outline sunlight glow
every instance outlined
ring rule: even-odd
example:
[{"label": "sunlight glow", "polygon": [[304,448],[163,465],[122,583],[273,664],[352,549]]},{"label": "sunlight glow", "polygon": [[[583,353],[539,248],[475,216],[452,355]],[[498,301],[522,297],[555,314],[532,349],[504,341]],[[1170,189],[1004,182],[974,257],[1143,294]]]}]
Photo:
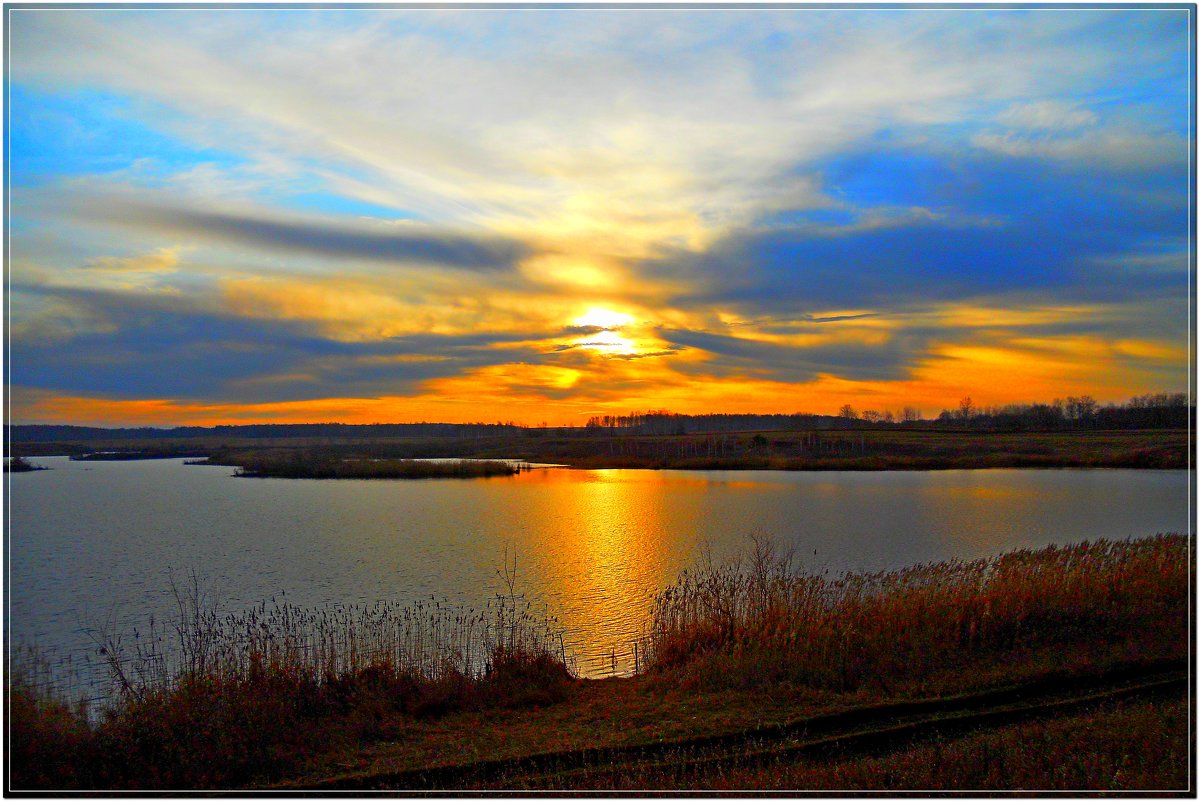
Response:
[{"label": "sunlight glow", "polygon": [[602,352],[613,353],[633,353],[637,351],[637,345],[627,338],[610,330],[606,330],[595,334],[587,336],[577,343],[581,347]]},{"label": "sunlight glow", "polygon": [[608,309],[597,307],[592,307],[585,313],[571,322],[576,326],[589,326],[610,329],[616,329],[632,323],[633,319],[630,315]]}]

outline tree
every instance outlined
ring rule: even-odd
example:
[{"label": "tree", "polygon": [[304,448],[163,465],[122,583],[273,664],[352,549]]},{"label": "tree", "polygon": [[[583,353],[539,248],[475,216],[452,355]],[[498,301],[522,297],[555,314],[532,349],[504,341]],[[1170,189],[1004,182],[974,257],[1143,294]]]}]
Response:
[{"label": "tree", "polygon": [[965,422],[968,422],[973,411],[974,405],[971,396],[966,396],[960,400],[959,405],[958,418]]},{"label": "tree", "polygon": [[847,403],[840,407],[839,416],[846,419],[853,420],[858,418],[858,414],[851,405]]},{"label": "tree", "polygon": [[1089,395],[1085,395],[1080,397],[1069,396],[1066,401],[1066,416],[1071,420],[1078,424],[1089,421],[1094,417],[1097,406],[1097,402]]},{"label": "tree", "polygon": [[919,422],[922,417],[922,412],[918,409],[911,407],[904,407],[902,411],[902,421],[905,423],[912,423]]}]

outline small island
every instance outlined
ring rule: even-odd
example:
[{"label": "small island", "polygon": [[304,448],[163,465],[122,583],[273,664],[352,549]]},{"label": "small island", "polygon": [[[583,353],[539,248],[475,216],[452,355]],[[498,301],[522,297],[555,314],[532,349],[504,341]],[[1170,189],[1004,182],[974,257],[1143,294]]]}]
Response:
[{"label": "small island", "polygon": [[297,449],[280,451],[239,453],[231,458],[212,458],[188,462],[194,465],[230,465],[236,467],[235,477],[264,478],[367,479],[480,478],[516,475],[528,467],[520,462],[497,460],[446,459],[442,460],[421,459],[346,457],[317,451]]},{"label": "small island", "polygon": [[15,456],[4,461],[4,472],[30,472],[46,470],[50,468],[39,465],[30,462],[21,456]]}]

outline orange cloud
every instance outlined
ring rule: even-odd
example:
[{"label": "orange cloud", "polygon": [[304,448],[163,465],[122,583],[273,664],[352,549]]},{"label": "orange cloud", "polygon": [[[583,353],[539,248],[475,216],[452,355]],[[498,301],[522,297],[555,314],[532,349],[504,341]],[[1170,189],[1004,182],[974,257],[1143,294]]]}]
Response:
[{"label": "orange cloud", "polygon": [[[968,394],[979,407],[1088,394],[1103,402],[1124,400],[1133,394],[1174,389],[1185,380],[1186,349],[1156,340],[1106,340],[1087,336],[1017,338],[1006,342],[941,343],[911,367],[908,376],[895,380],[853,380],[826,373],[806,382],[771,381],[768,373],[727,377],[710,375],[704,366],[720,358],[697,348],[669,352],[653,350],[665,344],[639,330],[631,313],[626,317],[603,317],[618,328],[628,349],[579,346],[578,341],[598,334],[565,338],[572,346],[537,363],[511,362],[488,365],[425,381],[416,394],[369,397],[332,397],[310,400],[249,404],[184,401],[167,398],[117,399],[58,393],[19,387],[12,392],[12,419],[16,422],[73,423],[91,425],[208,425],[259,422],[467,422],[509,420],[534,425],[544,421],[554,425],[582,424],[590,415],[665,408],[678,413],[834,413],[845,402],[860,410],[898,411],[911,405],[930,418]],[[847,332],[851,340],[888,335],[886,328],[865,327]],[[418,355],[366,357],[384,362],[428,358]],[[263,380],[306,380],[308,373],[290,373]],[[792,345],[806,333],[777,338]],[[567,319],[579,319],[586,309]]]}]

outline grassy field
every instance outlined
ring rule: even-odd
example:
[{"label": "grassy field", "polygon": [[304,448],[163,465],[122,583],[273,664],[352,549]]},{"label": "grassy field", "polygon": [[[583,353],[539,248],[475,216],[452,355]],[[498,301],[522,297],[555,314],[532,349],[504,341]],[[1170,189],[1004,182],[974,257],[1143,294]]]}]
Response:
[{"label": "grassy field", "polygon": [[[119,690],[116,706],[96,717],[10,672],[10,788],[416,788],[413,783],[443,781],[448,789],[495,787],[568,789],[809,788],[1026,788],[1187,790],[1190,731],[1182,675],[1190,645],[1191,540],[1172,536],[1013,552],[985,560],[921,566],[897,572],[827,578],[794,571],[788,559],[763,543],[736,563],[702,564],[662,592],[640,648],[646,659],[637,678],[593,681],[571,679],[552,622],[530,615],[513,587],[488,611],[357,607],[332,617],[279,606],[228,619],[204,615],[201,595],[183,593],[182,655],[171,664],[153,643],[113,663]],[[1153,675],[1170,677],[1170,695],[1132,685]],[[841,737],[835,749],[812,741],[816,735]]]},{"label": "grassy field", "polygon": [[590,442],[585,446],[564,442],[555,458],[579,467],[634,467],[708,469],[855,470],[946,469],[1012,467],[1109,467],[1186,468],[1189,438],[1186,431],[1157,431],[995,432],[885,429],[877,430],[768,432],[667,437],[630,437]]}]

